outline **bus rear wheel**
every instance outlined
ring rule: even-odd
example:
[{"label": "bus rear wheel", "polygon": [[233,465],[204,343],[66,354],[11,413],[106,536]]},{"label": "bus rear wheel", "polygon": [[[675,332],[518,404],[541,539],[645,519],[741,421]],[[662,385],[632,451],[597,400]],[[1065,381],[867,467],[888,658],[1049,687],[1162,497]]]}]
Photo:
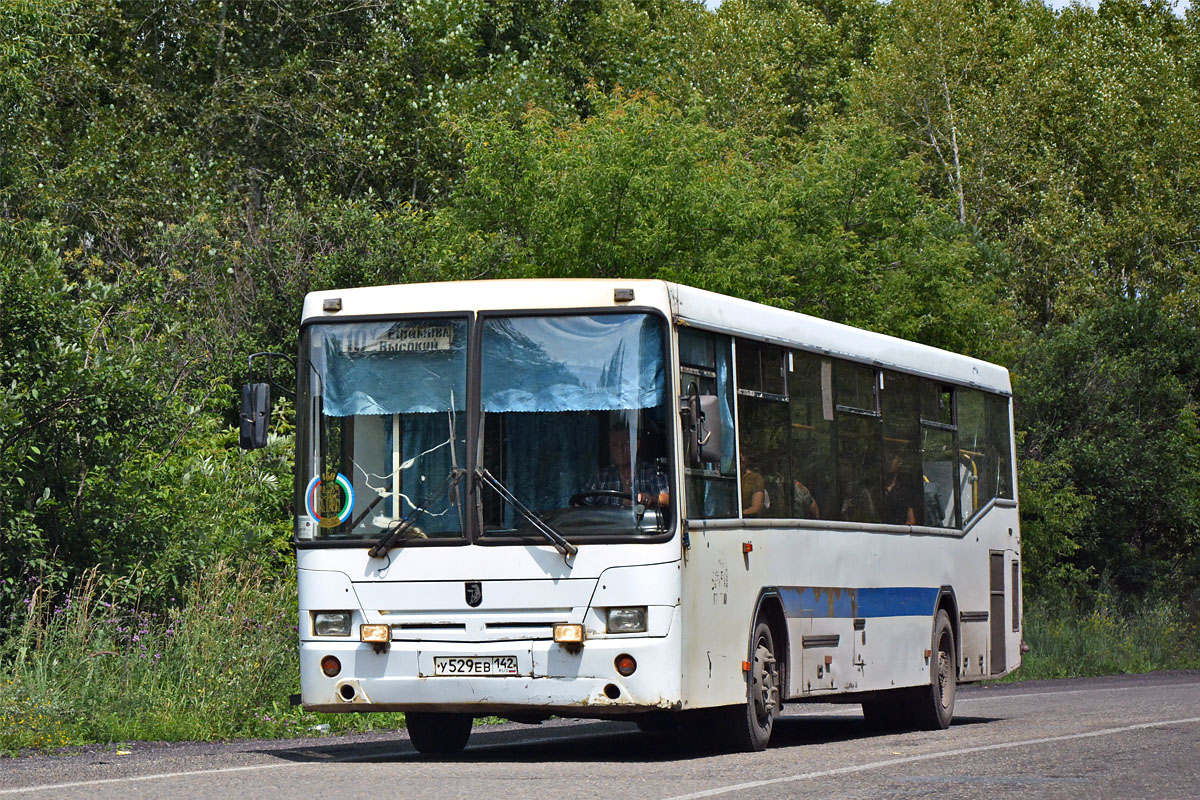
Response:
[{"label": "bus rear wheel", "polygon": [[730,707],[727,711],[723,726],[729,745],[739,751],[753,752],[765,749],[772,733],[774,722],[780,711],[779,671],[773,633],[767,622],[760,621],[756,624],[752,640],[750,669],[747,675],[747,701],[745,705]]},{"label": "bus rear wheel", "polygon": [[470,714],[425,712],[407,712],[406,717],[406,724],[412,746],[420,753],[434,755],[451,755],[462,751],[468,741],[473,723],[473,718]]},{"label": "bus rear wheel", "polygon": [[953,716],[957,678],[957,649],[949,617],[944,610],[939,610],[935,618],[931,645],[930,684],[916,689],[912,695],[911,710],[914,726],[923,730],[940,730],[948,728]]},{"label": "bus rear wheel", "polygon": [[949,617],[944,610],[939,610],[934,620],[930,662],[930,681],[928,685],[885,691],[862,703],[863,714],[868,725],[881,731],[906,730],[939,730],[947,728],[952,720],[956,690],[957,650]]}]

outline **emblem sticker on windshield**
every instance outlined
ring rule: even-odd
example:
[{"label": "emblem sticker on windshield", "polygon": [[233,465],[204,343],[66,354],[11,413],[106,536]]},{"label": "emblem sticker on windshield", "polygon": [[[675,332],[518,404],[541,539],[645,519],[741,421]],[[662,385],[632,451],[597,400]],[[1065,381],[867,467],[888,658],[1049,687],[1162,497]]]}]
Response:
[{"label": "emblem sticker on windshield", "polygon": [[348,479],[342,473],[326,473],[326,475],[314,477],[306,489],[305,502],[307,513],[316,520],[321,528],[334,528],[345,522],[351,514],[354,503],[354,490]]}]

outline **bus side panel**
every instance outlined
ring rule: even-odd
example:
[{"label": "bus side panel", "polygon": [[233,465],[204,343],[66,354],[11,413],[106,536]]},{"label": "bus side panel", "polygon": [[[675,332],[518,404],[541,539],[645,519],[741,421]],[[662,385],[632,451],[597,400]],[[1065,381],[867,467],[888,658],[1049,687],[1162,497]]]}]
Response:
[{"label": "bus side panel", "polygon": [[696,708],[737,704],[746,702],[746,685],[741,666],[747,656],[750,628],[762,578],[750,572],[741,552],[744,530],[693,530],[690,534],[690,549],[686,552],[683,576],[683,708]]},{"label": "bus side panel", "polygon": [[[959,678],[967,681],[998,676],[1020,665],[1020,602],[1015,509],[992,508],[964,535],[786,528],[727,528],[691,531],[683,578],[684,658],[684,707],[701,707],[745,702],[745,681],[741,669],[758,598],[765,589],[779,596],[785,615],[786,641],[777,643],[777,657],[786,658],[786,699],[890,689],[927,683],[933,618],[941,602],[947,606],[959,638]],[[1003,580],[996,602],[1002,616],[992,614],[991,551],[1003,555],[1002,565],[994,570]],[[992,633],[1001,635],[1006,658],[996,661]]]}]

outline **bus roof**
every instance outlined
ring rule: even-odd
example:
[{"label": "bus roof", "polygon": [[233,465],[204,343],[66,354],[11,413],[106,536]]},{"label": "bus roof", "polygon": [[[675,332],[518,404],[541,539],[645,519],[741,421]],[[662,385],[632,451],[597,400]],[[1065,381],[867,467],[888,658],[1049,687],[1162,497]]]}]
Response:
[{"label": "bus roof", "polygon": [[[585,279],[511,279],[405,284],[312,292],[305,297],[301,322],[348,317],[381,317],[401,314],[553,309],[654,308],[669,316],[677,325],[717,331],[977,387],[1004,394],[1012,393],[1008,371],[1001,366],[914,342],[712,292],[656,280]],[[633,289],[632,301],[616,300],[615,289]],[[325,311],[326,301],[339,300],[337,311]]]}]

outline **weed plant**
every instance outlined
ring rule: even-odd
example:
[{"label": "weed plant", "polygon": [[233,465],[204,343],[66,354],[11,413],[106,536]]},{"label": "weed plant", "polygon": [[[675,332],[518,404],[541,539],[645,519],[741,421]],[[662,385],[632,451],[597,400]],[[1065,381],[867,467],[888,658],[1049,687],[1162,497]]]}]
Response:
[{"label": "weed plant", "polygon": [[1087,597],[1071,599],[1063,593],[1027,601],[1024,619],[1024,637],[1032,649],[1024,656],[1022,668],[1010,679],[1024,680],[1140,673],[1164,669],[1200,669],[1200,630],[1195,619],[1177,604],[1165,599],[1120,600],[1114,593],[1102,591]]},{"label": "weed plant", "polygon": [[95,571],[89,573],[65,596],[53,596],[35,585],[0,645],[0,665],[7,676],[0,684],[0,752],[12,754],[24,749],[143,740],[206,740],[245,737],[273,737],[403,726],[403,715],[317,715],[290,706],[289,695],[299,691],[295,583],[248,564],[238,567],[219,561],[160,612],[111,602],[115,594],[103,588]]}]

